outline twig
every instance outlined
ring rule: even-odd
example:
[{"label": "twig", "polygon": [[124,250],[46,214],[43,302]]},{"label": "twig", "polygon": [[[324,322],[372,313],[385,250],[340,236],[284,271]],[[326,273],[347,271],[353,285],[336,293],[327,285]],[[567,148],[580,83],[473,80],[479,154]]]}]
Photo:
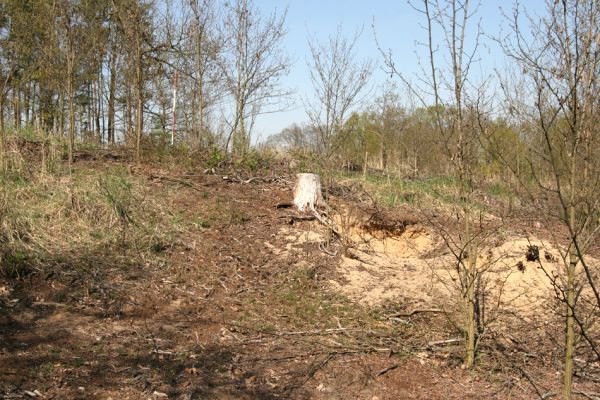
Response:
[{"label": "twig", "polygon": [[305,384],[321,369],[337,354],[335,353],[330,353],[326,358],[317,365],[312,367],[304,380],[298,387],[302,387]]},{"label": "twig", "polygon": [[296,221],[312,221],[316,219],[316,217],[312,215],[283,215],[285,216],[280,216],[280,218],[290,218],[291,222],[298,220]]},{"label": "twig", "polygon": [[332,222],[328,221],[315,210],[314,210],[313,214],[317,220],[318,220],[324,225],[332,231],[338,238],[342,238],[343,236],[339,231],[334,225]]},{"label": "twig", "polygon": [[337,256],[337,252],[332,252],[325,247],[324,243],[319,243],[319,249],[325,253],[326,254],[333,257]]},{"label": "twig", "polygon": [[144,325],[146,329],[150,335],[151,339],[153,343],[154,348],[154,352],[158,353],[159,351],[159,349],[155,338],[153,333],[152,332],[149,328],[147,324],[147,320],[145,318],[144,320]]},{"label": "twig", "polygon": [[556,392],[549,392],[540,396],[540,399],[543,400],[560,395]]},{"label": "twig", "polygon": [[585,397],[591,400],[600,400],[600,393],[594,393],[578,391],[573,391],[573,394],[577,394]]},{"label": "twig", "polygon": [[68,305],[66,304],[54,302],[46,302],[40,301],[38,302],[34,302],[33,301],[32,306],[40,306],[57,307],[67,307]]},{"label": "twig", "polygon": [[376,373],[375,377],[378,377],[383,375],[392,370],[394,370],[398,368],[399,366],[399,364],[395,364],[383,369],[380,371]]},{"label": "twig", "polygon": [[334,328],[322,330],[293,331],[287,332],[281,332],[269,333],[270,336],[282,337],[289,336],[295,336],[316,335],[323,335],[341,333],[347,333],[348,331],[361,332],[366,332],[360,329],[346,328],[341,328]]},{"label": "twig", "polygon": [[385,316],[388,318],[409,317],[410,317],[416,314],[423,313],[443,313],[446,311],[439,309],[415,309],[410,312],[406,313],[398,313]]},{"label": "twig", "polygon": [[429,347],[443,345],[458,343],[464,342],[465,339],[463,338],[456,338],[452,339],[450,339],[444,340],[427,342]]},{"label": "twig", "polygon": [[544,395],[540,392],[536,384],[526,371],[524,371],[521,367],[517,366],[517,368],[522,375],[524,376],[534,389],[539,397],[543,400],[544,399],[552,396],[553,394],[552,393],[548,393]]}]

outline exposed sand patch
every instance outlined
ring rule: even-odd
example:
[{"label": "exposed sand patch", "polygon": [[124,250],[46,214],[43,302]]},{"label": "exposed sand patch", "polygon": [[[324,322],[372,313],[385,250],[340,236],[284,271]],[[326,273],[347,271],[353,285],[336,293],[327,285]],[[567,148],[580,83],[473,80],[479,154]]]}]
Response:
[{"label": "exposed sand patch", "polygon": [[[373,238],[357,247],[349,257],[343,257],[338,268],[346,282],[331,282],[332,288],[347,296],[367,305],[377,305],[389,300],[407,299],[424,306],[448,306],[458,298],[459,286],[458,275],[456,271],[456,261],[451,254],[447,253],[425,258],[425,255],[440,244],[440,238],[422,228],[408,229],[400,237],[379,239]],[[546,242],[516,238],[505,241],[501,246],[481,252],[482,256],[478,260],[478,268],[486,271],[483,275],[488,297],[496,302],[499,296],[503,305],[525,314],[531,313],[553,297],[554,293],[550,280],[546,274],[554,274],[561,264],[557,262],[551,262],[544,259],[544,250],[540,250],[542,262],[528,262],[525,256],[529,244],[537,245],[542,249],[548,249],[556,257],[559,253]],[[522,262],[521,270],[516,266]]]},{"label": "exposed sand patch", "polygon": [[[375,306],[390,301],[409,301],[413,306],[451,308],[459,297],[459,282],[454,257],[444,249],[442,238],[418,224],[407,226],[401,234],[382,231],[368,231],[355,224],[346,226],[345,233],[352,245],[346,254],[342,256],[337,268],[340,277],[329,282],[331,289],[364,305]],[[488,303],[496,304],[500,298],[501,307],[525,316],[540,312],[541,307],[555,300],[555,293],[549,276],[560,274],[563,268],[560,252],[548,242],[534,238],[515,237],[502,240],[500,245],[479,251],[478,268],[486,271],[482,276]],[[299,244],[324,242],[325,237],[319,228],[311,231],[302,231],[292,228],[284,228],[282,233],[287,241],[286,250],[290,251]],[[527,249],[531,244],[539,247],[540,261],[527,261],[526,256]],[[591,257],[589,263],[597,263]]]},{"label": "exposed sand patch", "polygon": [[436,298],[448,296],[448,289],[437,283],[434,264],[422,257],[436,245],[436,239],[419,225],[408,227],[402,235],[394,236],[380,232],[369,233],[357,230],[352,232],[351,238],[355,245],[342,258],[338,268],[343,280],[337,281],[330,281],[331,287],[342,294],[367,305],[374,305],[403,298],[409,298],[419,303],[433,304]]}]

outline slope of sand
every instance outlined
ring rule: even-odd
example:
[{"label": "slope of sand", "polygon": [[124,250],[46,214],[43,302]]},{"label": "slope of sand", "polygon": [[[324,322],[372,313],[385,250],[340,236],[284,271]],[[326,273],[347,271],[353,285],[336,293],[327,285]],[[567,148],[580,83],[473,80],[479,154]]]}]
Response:
[{"label": "slope of sand", "polygon": [[[337,269],[337,277],[328,282],[332,290],[364,305],[371,306],[381,305],[387,302],[409,302],[415,307],[450,307],[459,296],[459,282],[456,270],[456,260],[445,248],[441,236],[417,224],[409,226],[402,234],[392,235],[363,230],[356,226],[346,229],[345,233],[351,245],[345,255],[341,256]],[[563,265],[560,252],[547,241],[538,239],[513,236],[505,239],[493,247],[479,250],[478,268],[484,271],[482,280],[488,301],[524,316],[539,312],[540,308],[557,298],[550,277],[560,275]],[[308,233],[288,227],[284,233],[287,240],[293,243],[318,243],[325,240],[322,229],[316,228]],[[529,245],[537,245],[540,250],[540,261],[526,261],[526,252]],[[590,258],[589,263],[598,262]]]}]

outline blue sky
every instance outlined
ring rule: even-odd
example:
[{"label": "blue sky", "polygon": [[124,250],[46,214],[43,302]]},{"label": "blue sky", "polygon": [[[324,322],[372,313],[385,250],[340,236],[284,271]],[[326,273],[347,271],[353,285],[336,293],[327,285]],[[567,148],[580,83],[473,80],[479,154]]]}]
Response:
[{"label": "blue sky", "polygon": [[[411,8],[405,0],[372,0],[368,1],[352,0],[292,0],[288,1],[274,0],[256,0],[256,4],[265,15],[276,9],[281,12],[287,7],[287,21],[288,33],[284,41],[284,47],[292,59],[291,71],[281,82],[284,87],[293,89],[296,106],[292,110],[259,116],[256,122],[254,133],[254,140],[260,140],[279,131],[294,122],[299,123],[307,122],[307,117],[303,109],[302,99],[310,96],[311,88],[306,58],[309,53],[307,38],[309,34],[322,42],[335,33],[339,26],[349,36],[362,27],[363,31],[356,48],[357,58],[370,58],[376,60],[378,66],[373,74],[371,82],[374,88],[383,84],[390,77],[381,70],[382,62],[375,43],[372,25],[374,20],[378,39],[383,48],[392,50],[397,66],[409,76],[419,72],[416,51],[421,51],[416,41],[425,41],[426,33],[421,26],[424,21],[421,15]],[[513,1],[482,0],[478,13],[484,33],[496,36],[505,22],[501,12],[501,7],[507,12],[511,12]],[[493,67],[501,67],[504,61],[500,51],[493,41],[485,39],[485,46],[481,48],[481,64],[480,69],[484,74],[491,73]],[[535,13],[540,13],[543,9],[543,0],[521,0],[520,5]]]}]

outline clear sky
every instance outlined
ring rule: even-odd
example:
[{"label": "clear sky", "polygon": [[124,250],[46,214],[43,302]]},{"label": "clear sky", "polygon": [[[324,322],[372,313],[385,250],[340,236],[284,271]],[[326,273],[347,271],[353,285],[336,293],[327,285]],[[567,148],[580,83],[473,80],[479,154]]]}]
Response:
[{"label": "clear sky", "polygon": [[[256,4],[264,15],[276,9],[280,12],[288,8],[287,21],[288,33],[284,41],[284,47],[292,59],[291,71],[282,81],[282,86],[293,89],[296,106],[292,110],[258,116],[254,131],[254,141],[263,139],[267,136],[278,132],[290,124],[307,122],[308,118],[303,110],[302,99],[310,96],[311,88],[308,68],[306,62],[309,51],[306,37],[310,35],[322,42],[335,33],[339,26],[350,36],[358,29],[364,29],[356,48],[358,58],[371,58],[377,61],[377,67],[372,77],[372,86],[376,87],[384,83],[389,76],[381,70],[382,61],[374,39],[373,21],[380,45],[385,49],[391,49],[398,67],[408,75],[418,73],[419,69],[415,52],[420,48],[416,42],[426,40],[426,34],[421,25],[424,21],[421,14],[417,12],[404,0],[256,0]],[[513,1],[482,0],[477,17],[485,34],[496,36],[505,22],[502,16],[501,8],[510,13],[513,6]],[[481,69],[485,73],[491,72],[493,67],[501,66],[504,62],[498,47],[490,40],[484,39],[485,46],[481,48]],[[537,14],[543,10],[544,0],[521,0],[520,5]]]}]

